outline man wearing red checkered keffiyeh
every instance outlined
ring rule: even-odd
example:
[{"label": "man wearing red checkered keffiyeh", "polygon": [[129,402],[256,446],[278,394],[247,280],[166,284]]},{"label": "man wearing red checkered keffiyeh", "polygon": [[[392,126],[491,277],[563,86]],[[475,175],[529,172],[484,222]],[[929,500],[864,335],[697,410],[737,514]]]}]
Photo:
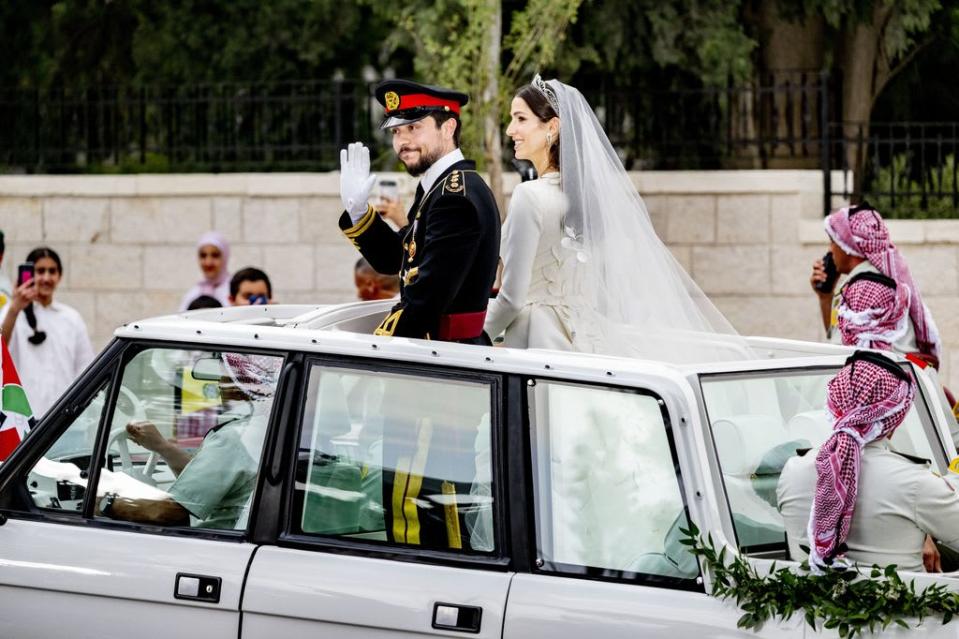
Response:
[{"label": "man wearing red checkered keffiyeh", "polygon": [[915,396],[915,385],[910,375],[900,368],[901,374],[893,372],[894,363],[890,361],[887,367],[871,361],[880,355],[869,356],[857,352],[828,384],[827,407],[833,419],[833,435],[820,447],[816,460],[817,481],[815,495],[809,519],[810,565],[821,568],[844,558],[845,546],[857,499],[862,449],[870,442],[890,437],[907,415]]},{"label": "man wearing red checkered keffiyeh", "polygon": [[851,278],[840,292],[837,323],[844,345],[881,350],[894,350],[893,345],[905,335],[909,327],[909,290],[904,286],[900,286],[892,279],[879,273],[863,272]]},{"label": "man wearing red checkered keffiyeh", "polygon": [[[942,469],[925,460],[895,451],[890,440],[909,412],[915,395],[913,378],[896,363],[876,351],[857,351],[828,385],[827,408],[833,422],[832,434],[817,450],[799,451],[784,464],[776,489],[777,507],[783,519],[790,556],[799,561],[808,553],[813,571],[854,562],[866,565],[896,565],[901,572],[939,572],[943,569],[931,538],[940,545],[959,552],[959,494],[949,480],[933,471]],[[920,423],[911,423],[916,429],[904,441],[923,437]]]},{"label": "man wearing red checkered keffiyeh", "polygon": [[906,261],[890,239],[888,229],[879,213],[866,204],[856,207],[847,207],[834,212],[825,219],[825,229],[831,240],[847,255],[866,260],[881,273],[891,278],[909,293],[909,316],[914,327],[919,354],[938,367],[941,345],[939,334],[930,312],[924,303]]}]

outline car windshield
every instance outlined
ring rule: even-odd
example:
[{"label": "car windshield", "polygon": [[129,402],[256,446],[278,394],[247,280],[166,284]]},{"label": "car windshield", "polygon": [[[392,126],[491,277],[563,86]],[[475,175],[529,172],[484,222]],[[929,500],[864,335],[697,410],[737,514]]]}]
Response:
[{"label": "car windshield", "polygon": [[[780,473],[787,460],[801,451],[817,447],[827,439],[832,431],[825,407],[827,383],[839,369],[833,367],[813,370],[781,370],[701,376],[701,385],[708,420],[739,546],[748,553],[766,553],[775,558],[785,547],[785,530],[782,517],[777,508],[776,491]],[[891,447],[901,453],[932,461],[934,469],[945,470],[945,455],[935,435],[932,419],[921,396],[917,395],[914,406],[891,440]]]}]

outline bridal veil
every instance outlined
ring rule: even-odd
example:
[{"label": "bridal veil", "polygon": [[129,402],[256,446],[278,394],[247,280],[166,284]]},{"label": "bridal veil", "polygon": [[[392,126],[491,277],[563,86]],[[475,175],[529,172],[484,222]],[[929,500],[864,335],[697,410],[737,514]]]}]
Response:
[{"label": "bridal veil", "polygon": [[577,89],[556,80],[544,82],[537,76],[533,83],[557,104],[560,118],[560,164],[562,188],[568,201],[564,246],[575,253],[579,263],[577,289],[591,315],[590,323],[599,321],[602,338],[596,350],[610,354],[621,354],[678,363],[750,358],[747,344],[686,272],[656,234],[643,201],[587,101]]}]

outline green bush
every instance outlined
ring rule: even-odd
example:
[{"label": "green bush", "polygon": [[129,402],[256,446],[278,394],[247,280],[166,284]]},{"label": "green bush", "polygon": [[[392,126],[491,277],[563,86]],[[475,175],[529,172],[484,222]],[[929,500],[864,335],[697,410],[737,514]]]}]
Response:
[{"label": "green bush", "polygon": [[[911,158],[907,153],[895,155],[890,166],[880,168],[876,177],[865,189],[865,198],[879,210],[885,218],[928,219],[959,217],[959,208],[953,198],[953,192],[958,186],[956,180],[956,155],[946,156],[944,164],[926,171],[919,182],[910,178]],[[922,198],[923,186],[927,195],[924,203]]]}]

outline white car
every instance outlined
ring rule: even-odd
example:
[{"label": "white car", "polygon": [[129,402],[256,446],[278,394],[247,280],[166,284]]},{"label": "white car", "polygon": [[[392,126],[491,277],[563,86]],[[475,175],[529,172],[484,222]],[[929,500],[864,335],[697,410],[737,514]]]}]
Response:
[{"label": "white car", "polygon": [[[321,307],[272,306],[200,311],[127,324],[0,469],[0,637],[236,638],[477,636],[516,639],[571,637],[753,637],[756,632],[736,628],[742,610],[711,595],[711,576],[678,540],[688,520],[762,569],[791,562],[774,494],[783,451],[819,444],[830,432],[823,409],[826,383],[850,352],[837,346],[760,338],[750,340],[758,359],[685,366],[573,353],[483,347],[369,335],[390,302]],[[956,454],[956,427],[933,374],[913,368],[922,390],[892,444],[900,451],[924,458],[943,474]],[[806,626],[800,613],[787,622],[768,622],[759,635],[791,637],[829,635]],[[137,446],[126,425],[148,420],[167,443],[162,451]],[[959,625],[926,621],[919,635],[958,637]],[[959,592],[959,580],[946,575],[904,574],[921,585],[942,583]],[[717,339],[703,341],[704,348],[735,348]]]}]

